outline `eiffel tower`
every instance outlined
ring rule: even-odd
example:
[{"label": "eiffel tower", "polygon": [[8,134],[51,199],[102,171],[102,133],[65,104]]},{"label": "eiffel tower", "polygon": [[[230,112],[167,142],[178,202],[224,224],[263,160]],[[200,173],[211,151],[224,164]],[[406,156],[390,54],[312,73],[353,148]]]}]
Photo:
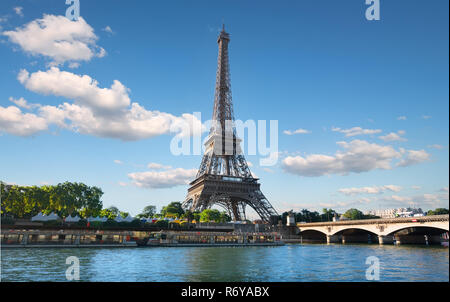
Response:
[{"label": "eiffel tower", "polygon": [[192,211],[202,211],[214,205],[218,205],[225,209],[234,221],[246,220],[246,206],[253,208],[263,221],[273,223],[278,214],[260,190],[258,179],[253,177],[240,147],[241,140],[236,135],[231,90],[228,51],[228,45],[230,41],[230,37],[223,27],[217,41],[219,46],[214,105],[211,130],[205,144],[205,151],[195,180],[190,183],[187,196],[183,204],[184,209]]}]

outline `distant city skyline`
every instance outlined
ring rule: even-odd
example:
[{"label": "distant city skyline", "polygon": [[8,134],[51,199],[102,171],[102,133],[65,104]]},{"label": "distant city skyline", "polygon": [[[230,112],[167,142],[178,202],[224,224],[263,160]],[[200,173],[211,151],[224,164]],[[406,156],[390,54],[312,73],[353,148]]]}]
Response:
[{"label": "distant city skyline", "polygon": [[235,118],[241,120],[278,120],[278,160],[276,166],[264,167],[259,164],[260,155],[245,155],[253,174],[260,178],[262,192],[279,213],[290,210],[331,208],[341,213],[352,207],[364,211],[415,206],[426,210],[449,206],[449,170],[448,1],[419,2],[403,1],[382,1],[380,21],[368,21],[365,17],[366,1],[294,1],[246,3],[238,1],[203,1],[162,3],[135,1],[120,3],[81,0],[80,20],[67,20],[65,1],[3,0],[0,4],[0,56],[2,64],[0,99],[0,181],[23,185],[55,184],[66,181],[79,182],[103,188],[104,207],[115,206],[136,216],[146,205],[156,205],[158,209],[172,201],[183,201],[187,192],[188,182],[194,180],[202,155],[176,156],[170,153],[170,143],[174,136],[182,134],[179,125],[190,121],[195,112],[201,112],[202,122],[210,119],[213,107],[217,57],[217,37],[223,22],[231,37],[230,48],[231,82]]}]

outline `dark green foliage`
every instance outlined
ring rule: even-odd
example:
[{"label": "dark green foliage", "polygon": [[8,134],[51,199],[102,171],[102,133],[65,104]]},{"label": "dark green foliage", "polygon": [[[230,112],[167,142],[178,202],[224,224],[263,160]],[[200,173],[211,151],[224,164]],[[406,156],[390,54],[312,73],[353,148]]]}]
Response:
[{"label": "dark green foliage", "polygon": [[45,226],[61,226],[62,224],[62,222],[57,220],[52,220],[48,221],[44,221],[43,224]]},{"label": "dark green foliage", "polygon": [[90,222],[90,227],[93,228],[102,228],[103,226],[103,222],[99,221],[94,221]]},{"label": "dark green foliage", "polygon": [[118,226],[118,222],[112,219],[108,219],[108,220],[104,222],[104,226],[109,227],[116,227]]},{"label": "dark green foliage", "polygon": [[356,209],[353,208],[348,210],[342,215],[345,217],[351,220],[357,220],[364,219],[364,214],[360,211]]},{"label": "dark green foliage", "polygon": [[155,225],[158,227],[164,228],[168,228],[168,221],[164,220],[159,220],[155,222]]},{"label": "dark green foliage", "polygon": [[118,222],[118,226],[121,227],[127,227],[131,224],[129,222],[121,221],[123,222]]},{"label": "dark green foliage", "polygon": [[153,218],[156,213],[156,207],[152,205],[148,205],[150,206],[146,206],[143,210],[142,213],[139,214],[135,217],[140,218]]},{"label": "dark green foliage", "polygon": [[15,185],[7,186],[1,184],[2,199],[1,206],[1,213],[11,215],[17,218],[30,218],[36,215],[40,212],[47,214],[54,212],[61,217],[65,217],[73,213],[78,213],[83,217],[96,216],[102,208],[102,202],[100,199],[103,194],[102,190],[96,186],[91,187],[81,183],[64,182],[54,186],[19,186]]},{"label": "dark green foliage", "polygon": [[129,226],[136,227],[141,227],[142,224],[140,220],[138,219],[134,219],[133,221],[129,222]]},{"label": "dark green foliage", "polygon": [[12,217],[4,216],[6,217],[2,217],[1,220],[1,224],[4,225],[14,225],[14,219]]},{"label": "dark green foliage", "polygon": [[231,217],[225,212],[220,212],[219,210],[215,209],[206,209],[200,213],[200,222],[210,222],[223,223],[231,221]]},{"label": "dark green foliage", "polygon": [[87,220],[85,219],[80,219],[76,224],[77,226],[81,226],[83,227],[87,226]]},{"label": "dark green foliage", "polygon": [[161,213],[163,217],[181,217],[184,213],[181,202],[172,202],[168,205],[162,208]]},{"label": "dark green foliage", "polygon": [[429,210],[427,213],[427,215],[440,215],[449,214],[449,210],[444,208],[438,208],[434,210]]}]

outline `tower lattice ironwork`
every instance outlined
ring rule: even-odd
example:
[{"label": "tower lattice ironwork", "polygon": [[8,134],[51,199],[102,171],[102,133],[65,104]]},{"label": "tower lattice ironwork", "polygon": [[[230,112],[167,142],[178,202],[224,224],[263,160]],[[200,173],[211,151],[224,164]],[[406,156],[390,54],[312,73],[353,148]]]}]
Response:
[{"label": "tower lattice ironwork", "polygon": [[218,38],[218,63],[216,79],[214,107],[210,132],[205,144],[205,151],[195,180],[191,182],[186,199],[183,204],[184,208],[191,211],[201,211],[215,205],[222,206],[235,221],[241,221],[246,219],[246,206],[252,207],[264,222],[271,222],[272,217],[278,216],[276,211],[262,193],[257,178],[253,177],[240,147],[241,139],[237,138],[234,122],[234,117],[231,90],[228,48],[230,37],[223,27]]}]

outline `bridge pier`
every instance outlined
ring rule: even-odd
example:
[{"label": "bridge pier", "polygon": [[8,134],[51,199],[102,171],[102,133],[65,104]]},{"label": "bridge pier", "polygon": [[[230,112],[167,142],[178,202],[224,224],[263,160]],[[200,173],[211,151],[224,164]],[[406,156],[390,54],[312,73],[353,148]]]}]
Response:
[{"label": "bridge pier", "polygon": [[393,242],[393,236],[391,236],[379,235],[378,237],[378,241],[380,245],[387,244],[392,244]]},{"label": "bridge pier", "polygon": [[327,244],[334,243],[338,242],[339,241],[339,237],[336,235],[328,235],[326,236],[327,242]]}]

